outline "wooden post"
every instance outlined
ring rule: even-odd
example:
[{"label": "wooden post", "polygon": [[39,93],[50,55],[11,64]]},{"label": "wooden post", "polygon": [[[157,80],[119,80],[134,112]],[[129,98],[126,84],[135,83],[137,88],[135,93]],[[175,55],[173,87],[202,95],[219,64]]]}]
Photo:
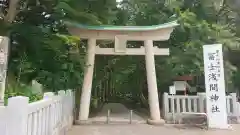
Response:
[{"label": "wooden post", "polygon": [[89,114],[90,101],[91,95],[92,83],[93,77],[94,65],[95,57],[96,39],[90,38],[88,41],[88,47],[86,61],[86,65],[84,73],[84,78],[83,82],[81,98],[80,105],[79,119],[80,121],[84,121],[88,120]]},{"label": "wooden post", "polygon": [[147,75],[148,93],[149,97],[148,98],[150,110],[150,118],[148,121],[149,124],[163,124],[164,122],[165,121],[161,120],[160,115],[159,101],[158,96],[157,82],[156,77],[155,65],[154,52],[153,41],[151,40],[146,40],[145,42],[144,40],[145,51],[146,69]]},{"label": "wooden post", "polygon": [[8,99],[7,114],[7,128],[7,135],[27,135],[27,131],[28,117],[28,110],[29,98],[27,97],[17,96],[19,97],[13,97]]}]

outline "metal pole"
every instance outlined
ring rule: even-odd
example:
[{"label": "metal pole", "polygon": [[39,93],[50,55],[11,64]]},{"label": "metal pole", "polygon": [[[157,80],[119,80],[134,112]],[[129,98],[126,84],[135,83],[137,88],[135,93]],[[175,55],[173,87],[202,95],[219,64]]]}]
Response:
[{"label": "metal pole", "polygon": [[133,111],[131,109],[130,111],[130,115],[129,120],[130,118],[129,124],[132,124],[132,115]]},{"label": "metal pole", "polygon": [[108,108],[107,117],[107,123],[108,125],[110,121],[109,116],[110,118],[110,110]]}]

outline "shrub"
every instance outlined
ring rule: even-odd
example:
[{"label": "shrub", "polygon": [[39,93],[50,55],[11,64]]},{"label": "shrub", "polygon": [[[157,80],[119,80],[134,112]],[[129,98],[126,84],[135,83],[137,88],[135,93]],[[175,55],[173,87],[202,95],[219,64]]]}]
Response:
[{"label": "shrub", "polygon": [[43,95],[39,93],[38,94],[34,93],[33,92],[32,88],[30,86],[24,85],[18,85],[12,86],[13,85],[9,86],[8,87],[5,93],[5,97],[4,101],[6,105],[7,103],[7,99],[11,97],[18,96],[24,96],[29,97],[30,102],[38,101],[38,100],[42,99]]}]

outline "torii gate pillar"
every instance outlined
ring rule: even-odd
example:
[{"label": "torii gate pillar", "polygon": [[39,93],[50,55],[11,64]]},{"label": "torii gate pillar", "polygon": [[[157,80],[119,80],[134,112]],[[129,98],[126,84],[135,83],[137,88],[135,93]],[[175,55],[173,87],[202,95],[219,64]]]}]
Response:
[{"label": "torii gate pillar", "polygon": [[148,123],[152,124],[159,123],[157,124],[164,123],[163,120],[161,120],[160,116],[159,101],[157,85],[156,75],[155,66],[154,52],[153,41],[151,40],[145,40],[144,43],[145,48],[145,52],[146,70],[147,76],[148,92],[148,96],[150,111],[150,118],[152,119],[148,119]]},{"label": "torii gate pillar", "polygon": [[94,68],[95,54],[96,39],[92,38],[88,39],[88,45],[87,50],[86,63],[84,71],[84,77],[82,89],[80,105],[79,119],[82,120],[88,120],[89,114],[90,103],[91,95],[92,84]]},{"label": "torii gate pillar", "polygon": [[[71,34],[78,36],[82,39],[88,39],[88,48],[86,60],[86,65],[84,75],[84,79],[82,89],[81,99],[80,106],[79,119],[78,123],[81,124],[87,122],[89,115],[90,100],[91,96],[92,83],[94,67],[94,60],[96,54],[101,55],[145,55],[147,77],[149,101],[150,113],[150,118],[147,122],[150,124],[164,124],[164,120],[161,119],[160,115],[159,100],[158,93],[156,76],[154,55],[169,55],[169,48],[159,48],[153,46],[153,41],[164,41],[169,39],[170,35],[174,28],[174,27],[178,25],[175,21],[166,24],[151,26],[109,26],[86,26],[78,24],[71,22],[64,22],[68,25],[68,29]],[[115,48],[101,48],[98,46],[96,46],[96,39],[101,40],[115,40]],[[129,40],[136,41],[144,41],[144,47],[138,48],[127,48],[125,42]]]}]

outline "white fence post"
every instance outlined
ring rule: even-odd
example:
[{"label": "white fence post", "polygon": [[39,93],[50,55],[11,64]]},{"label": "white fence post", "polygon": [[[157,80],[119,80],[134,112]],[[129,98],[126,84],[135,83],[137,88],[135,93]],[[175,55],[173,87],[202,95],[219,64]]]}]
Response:
[{"label": "white fence post", "polygon": [[238,114],[237,118],[237,122],[240,123],[240,103],[238,102],[236,102],[237,108],[237,116]]},{"label": "white fence post", "polygon": [[73,97],[72,101],[73,105],[73,123],[75,120],[77,111],[76,113],[77,110],[76,109],[76,103],[75,105],[76,101],[75,103],[76,97],[75,93],[76,95],[76,91],[73,92]]},{"label": "white fence post", "polygon": [[54,93],[52,92],[48,92],[44,93],[44,94],[43,98],[46,99],[52,98],[54,95]]},{"label": "white fence post", "polygon": [[[46,124],[46,134],[48,135],[52,135],[54,128],[54,119],[53,114],[54,116],[52,109],[53,111],[53,107],[52,105],[50,106],[49,107],[46,114],[46,118],[48,121]],[[54,97],[54,93],[52,92],[47,92],[45,93],[44,94],[43,99],[52,99]]]},{"label": "white fence post", "polygon": [[169,110],[169,106],[168,97],[168,93],[165,92],[163,95],[163,102],[164,114],[164,118],[167,119],[167,117]]},{"label": "white fence post", "polygon": [[61,126],[60,129],[61,127],[60,131],[62,134],[62,132],[66,132],[66,114],[67,110],[66,105],[66,95],[64,90],[60,90],[59,92],[58,90],[58,95],[61,96],[61,111],[60,109],[61,113],[60,112],[61,116]]},{"label": "white fence post", "polygon": [[66,105],[67,109],[68,113],[67,112],[68,128],[70,128],[72,126],[73,122],[73,94],[72,90],[68,90],[66,91],[67,99],[67,107]]},{"label": "white fence post", "polygon": [[13,97],[8,99],[7,112],[7,135],[27,135],[27,131],[28,117],[28,109],[29,99],[28,97],[16,96],[18,97]]},{"label": "white fence post", "polygon": [[66,104],[65,106],[66,102],[65,104],[66,99],[66,95],[64,90],[60,90],[59,92],[58,90],[58,95],[61,96],[62,110],[61,109],[62,113],[62,121],[65,121],[65,116],[66,112],[65,114],[66,110]]},{"label": "white fence post", "polygon": [[[237,107],[237,100],[236,93],[230,93],[232,100],[233,112],[232,112],[234,117],[238,117],[238,113],[237,115],[238,112]],[[229,105],[229,107],[230,107],[230,106]]]},{"label": "white fence post", "polygon": [[[166,120],[170,118],[172,113],[178,114],[182,112],[195,112],[206,113],[206,97],[205,93],[197,93],[197,96],[190,96],[174,95],[168,95],[168,93],[164,93],[163,96],[163,109],[164,117]],[[237,118],[239,124],[240,122],[240,103],[238,102],[237,101],[236,93],[232,93],[228,96],[226,96],[227,100],[226,99],[227,109],[228,116],[232,116],[236,118]],[[168,99],[173,99],[173,96],[174,96],[174,98],[177,102]],[[187,101],[187,102],[184,101],[188,100]],[[180,100],[182,101],[179,101]]]},{"label": "white fence post", "polygon": [[205,111],[205,106],[206,106],[204,101],[205,97],[205,93],[197,93],[197,94],[199,97],[199,109],[200,113],[204,113]]},{"label": "white fence post", "polygon": [[0,100],[0,106],[4,106],[4,100]]}]

